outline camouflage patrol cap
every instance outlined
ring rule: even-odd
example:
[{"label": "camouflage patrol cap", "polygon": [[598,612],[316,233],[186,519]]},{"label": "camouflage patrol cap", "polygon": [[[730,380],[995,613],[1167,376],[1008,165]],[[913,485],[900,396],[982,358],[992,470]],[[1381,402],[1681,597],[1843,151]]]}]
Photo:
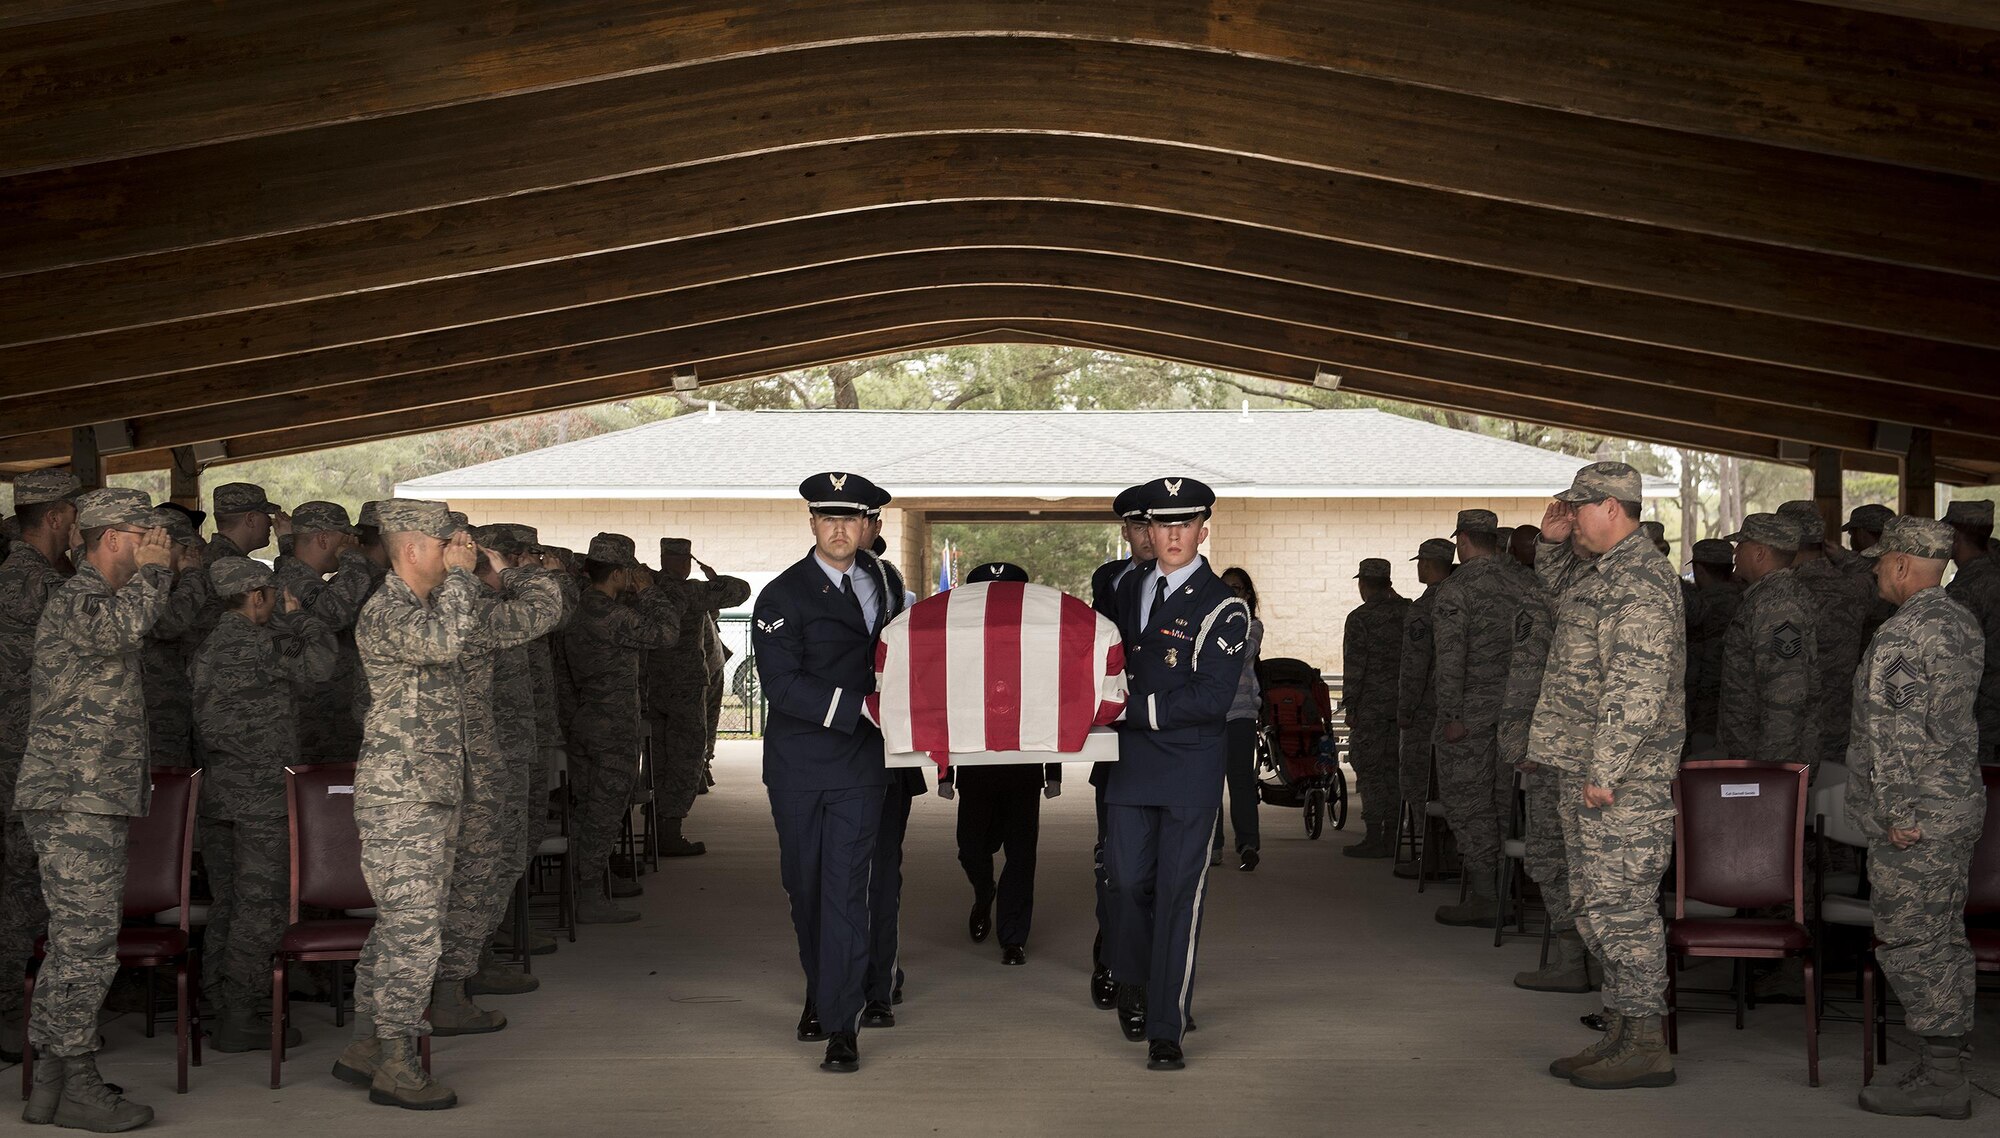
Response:
[{"label": "camouflage patrol cap", "polygon": [[1825,539],[1825,521],[1816,503],[1810,500],[1790,500],[1778,507],[1777,513],[1794,521],[1800,529],[1802,542],[1806,544],[1818,544]]},{"label": "camouflage patrol cap", "polygon": [[1848,532],[1863,531],[1879,535],[1889,521],[1896,516],[1892,510],[1882,504],[1866,504],[1856,508],[1851,512],[1848,522],[1841,528]]},{"label": "camouflage patrol cap", "polygon": [[18,516],[10,515],[0,519],[0,543],[19,540],[21,536],[21,529]]},{"label": "camouflage patrol cap", "polygon": [[1595,502],[1610,498],[1624,502],[1639,503],[1643,501],[1643,484],[1638,471],[1628,464],[1620,462],[1596,462],[1581,468],[1575,476],[1571,488],[1555,495],[1555,500],[1575,504]]},{"label": "camouflage patrol cap", "polygon": [[280,511],[280,507],[269,501],[263,488],[253,483],[234,482],[220,485],[212,492],[212,510],[218,517],[252,512],[275,513]]},{"label": "camouflage patrol cap", "polygon": [[1727,567],[1732,566],[1734,561],[1734,549],[1728,541],[1717,539],[1706,539],[1695,542],[1690,556],[1693,563]]},{"label": "camouflage patrol cap", "polygon": [[463,511],[447,510],[447,516],[451,527],[446,536],[462,531],[470,531],[471,527],[468,516]]},{"label": "camouflage patrol cap", "polygon": [[1359,571],[1356,575],[1356,579],[1363,579],[1387,581],[1391,579],[1391,565],[1387,559],[1379,558],[1364,558],[1359,565]]},{"label": "camouflage patrol cap", "polygon": [[1753,542],[1779,551],[1796,551],[1800,546],[1802,539],[1798,526],[1793,519],[1772,513],[1754,513],[1746,517],[1740,530],[1723,539],[1732,543]]},{"label": "camouflage patrol cap", "polygon": [[1893,517],[1884,527],[1879,541],[1863,552],[1865,557],[1878,557],[1891,553],[1902,553],[1929,560],[1944,560],[1950,558],[1953,542],[1953,535],[1949,525],[1943,521],[1907,515]]},{"label": "camouflage patrol cap", "polygon": [[381,502],[372,500],[362,504],[355,518],[355,526],[360,527],[379,527],[380,523],[378,511]]},{"label": "camouflage patrol cap", "polygon": [[1640,521],[1640,528],[1650,540],[1656,543],[1665,541],[1664,528],[1663,523],[1655,520]]},{"label": "camouflage patrol cap", "polygon": [[527,547],[520,540],[513,526],[503,523],[492,523],[471,528],[472,539],[479,545],[506,556],[514,556],[526,551]]},{"label": "camouflage patrol cap", "polygon": [[56,501],[76,496],[82,492],[81,482],[67,469],[44,469],[25,472],[14,478],[14,500],[16,512],[24,506]]},{"label": "camouflage patrol cap", "polygon": [[1435,560],[1450,564],[1454,561],[1457,551],[1455,544],[1448,538],[1434,538],[1422,541],[1418,554],[1410,560]]},{"label": "camouflage patrol cap", "polygon": [[692,544],[689,538],[669,537],[660,539],[660,551],[663,558],[670,557],[688,558],[692,556]]},{"label": "camouflage patrol cap", "polygon": [[591,539],[586,555],[587,559],[621,567],[635,567],[639,565],[634,540],[623,534],[600,532]]},{"label": "camouflage patrol cap", "polygon": [[382,533],[417,532],[441,539],[449,537],[454,532],[445,503],[425,500],[393,498],[377,502],[377,523]]},{"label": "camouflage patrol cap", "polygon": [[333,502],[315,500],[300,505],[292,512],[291,519],[294,534],[301,535],[316,532],[335,532],[353,535],[357,531],[349,521],[345,508]]},{"label": "camouflage patrol cap", "polygon": [[195,545],[199,543],[199,538],[193,523],[184,512],[164,505],[154,508],[151,527],[166,529],[171,540],[180,545]]},{"label": "camouflage patrol cap", "polygon": [[1467,509],[1457,512],[1457,527],[1450,536],[1455,537],[1462,533],[1498,535],[1498,516],[1492,511],[1484,509]]},{"label": "camouflage patrol cap", "polygon": [[128,488],[104,488],[85,493],[77,499],[78,515],[76,523],[79,529],[86,531],[115,526],[136,526],[144,528],[157,528],[162,524],[154,518],[154,509],[147,495],[140,490]]},{"label": "camouflage patrol cap", "polygon": [[1942,521],[1948,524],[1975,527],[1992,527],[1994,520],[1994,504],[1988,500],[1963,500],[1950,502]]},{"label": "camouflage patrol cap", "polygon": [[507,523],[506,527],[521,546],[523,552],[531,552],[538,551],[541,547],[538,528],[517,523]]},{"label": "camouflage patrol cap", "polygon": [[225,598],[237,596],[268,586],[273,582],[272,569],[260,562],[246,557],[226,556],[216,560],[209,568],[210,580],[217,594]]}]

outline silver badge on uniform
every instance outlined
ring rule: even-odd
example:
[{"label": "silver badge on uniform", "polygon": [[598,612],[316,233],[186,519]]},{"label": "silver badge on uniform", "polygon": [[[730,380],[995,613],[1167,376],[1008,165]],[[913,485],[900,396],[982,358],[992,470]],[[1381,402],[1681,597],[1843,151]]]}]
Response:
[{"label": "silver badge on uniform", "polygon": [[1172,668],[1176,667],[1178,662],[1178,649],[1170,646],[1165,653],[1165,662],[1167,667]]}]

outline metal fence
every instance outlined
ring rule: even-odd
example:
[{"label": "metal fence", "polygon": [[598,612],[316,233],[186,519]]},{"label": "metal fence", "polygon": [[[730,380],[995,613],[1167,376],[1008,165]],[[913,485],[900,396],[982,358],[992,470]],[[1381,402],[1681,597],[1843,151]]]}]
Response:
[{"label": "metal fence", "polygon": [[751,645],[750,618],[746,616],[720,616],[718,626],[723,644],[728,654],[724,669],[727,679],[718,722],[718,736],[761,736],[765,709]]}]

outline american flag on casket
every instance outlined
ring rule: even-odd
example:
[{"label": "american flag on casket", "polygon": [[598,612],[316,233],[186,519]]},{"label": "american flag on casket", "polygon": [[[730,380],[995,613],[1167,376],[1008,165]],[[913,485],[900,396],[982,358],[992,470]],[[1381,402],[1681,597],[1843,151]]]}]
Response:
[{"label": "american flag on casket", "polygon": [[[1109,724],[1123,712],[1127,696],[1122,642],[1116,625],[1079,599],[1047,586],[1011,582],[965,584],[912,605],[884,629],[875,655],[876,693],[868,698],[890,753],[925,752],[942,768],[957,755],[1026,752],[1073,754],[1085,751],[1094,727]],[[1105,739],[1088,748],[1098,757]]]}]

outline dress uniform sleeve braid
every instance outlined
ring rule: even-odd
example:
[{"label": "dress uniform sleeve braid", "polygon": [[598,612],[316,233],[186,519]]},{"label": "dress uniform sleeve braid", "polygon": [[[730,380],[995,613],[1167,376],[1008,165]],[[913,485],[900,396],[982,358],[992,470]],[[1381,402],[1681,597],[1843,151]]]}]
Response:
[{"label": "dress uniform sleeve braid", "polygon": [[852,734],[860,720],[862,703],[868,692],[832,685],[807,668],[805,661],[804,619],[773,597],[768,587],[753,613],[751,636],[760,682],[771,707],[794,718]]},{"label": "dress uniform sleeve braid", "polygon": [[1174,688],[1154,691],[1135,681],[1130,685],[1128,706],[1148,706],[1153,730],[1167,730],[1222,723],[1234,701],[1247,656],[1249,615],[1246,603],[1233,597],[1212,609],[1200,626],[1199,636],[1192,654],[1187,683]]},{"label": "dress uniform sleeve braid", "polygon": [[172,576],[164,566],[144,566],[122,588],[111,594],[75,589],[59,590],[51,599],[42,621],[59,621],[63,639],[73,647],[92,654],[109,656],[138,651],[167,604]]},{"label": "dress uniform sleeve braid", "polygon": [[1658,726],[1666,707],[1670,684],[1668,671],[1674,635],[1684,635],[1677,606],[1653,589],[1636,589],[1599,613],[1599,638],[1603,668],[1602,692],[1606,694],[1598,719],[1587,776],[1591,784],[1608,789],[1630,778],[1665,778],[1672,773],[1632,769],[1643,740]]}]

